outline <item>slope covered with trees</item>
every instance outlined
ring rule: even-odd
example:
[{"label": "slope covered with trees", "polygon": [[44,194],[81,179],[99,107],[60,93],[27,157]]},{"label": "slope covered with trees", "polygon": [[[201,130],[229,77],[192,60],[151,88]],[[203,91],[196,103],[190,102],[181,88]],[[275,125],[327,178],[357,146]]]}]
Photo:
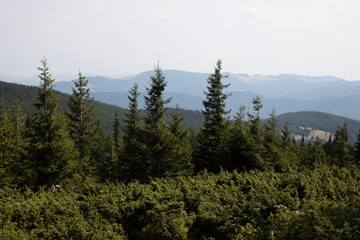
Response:
[{"label": "slope covered with trees", "polygon": [[141,116],[137,103],[139,95],[137,85],[129,90],[129,108],[125,116],[124,133],[120,134],[119,114],[113,113],[112,134],[105,134],[98,124],[100,120],[93,110],[94,103],[88,94],[87,82],[81,73],[67,102],[69,107],[64,112],[59,108],[58,93],[53,90],[53,80],[45,58],[39,68],[40,85],[34,100],[35,111],[31,114],[24,114],[18,104],[4,109],[1,114],[0,129],[0,238],[9,239],[244,239],[355,239],[359,236],[360,192],[360,134],[354,147],[348,140],[348,123],[337,126],[334,137],[325,142],[315,139],[314,143],[297,142],[292,138],[288,126],[278,129],[275,113],[263,125],[260,120],[260,112],[263,106],[260,96],[254,97],[252,111],[245,112],[246,107],[240,105],[234,121],[230,122],[224,101],[228,96],[221,91],[227,86],[222,84],[221,61],[217,62],[213,73],[209,77],[204,108],[204,123],[199,132],[184,127],[180,110],[170,113],[171,119],[167,122],[165,117],[170,111],[165,107],[171,99],[164,98],[163,93],[167,83],[160,67],[156,65],[145,96],[146,109]]},{"label": "slope covered with trees", "polygon": [[276,117],[278,122],[278,128],[282,128],[287,122],[290,132],[295,135],[303,135],[307,136],[309,132],[309,128],[317,130],[321,130],[332,133],[334,137],[338,126],[342,125],[346,122],[348,126],[349,141],[353,144],[356,142],[360,127],[360,121],[355,120],[322,112],[297,112],[295,113],[290,113],[282,114]]}]

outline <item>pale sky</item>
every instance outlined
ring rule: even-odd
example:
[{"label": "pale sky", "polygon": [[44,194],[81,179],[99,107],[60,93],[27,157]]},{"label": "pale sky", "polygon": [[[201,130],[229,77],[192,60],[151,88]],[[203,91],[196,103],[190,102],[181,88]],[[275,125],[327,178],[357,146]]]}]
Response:
[{"label": "pale sky", "polygon": [[45,56],[54,75],[63,73],[76,74],[80,69],[86,73],[95,73],[107,75],[123,73],[138,73],[151,70],[158,59],[163,69],[175,69],[196,72],[212,72],[217,59],[221,58],[223,62],[223,70],[234,73],[277,75],[283,73],[317,76],[330,75],[350,80],[360,80],[360,0],[126,0],[0,0],[0,74],[19,76],[32,76],[38,74],[36,69],[40,64],[40,59]]}]

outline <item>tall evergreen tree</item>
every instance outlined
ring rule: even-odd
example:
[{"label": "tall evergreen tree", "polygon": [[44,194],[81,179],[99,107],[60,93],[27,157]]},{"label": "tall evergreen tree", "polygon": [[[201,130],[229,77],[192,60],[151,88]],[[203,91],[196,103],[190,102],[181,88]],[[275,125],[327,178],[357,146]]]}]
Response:
[{"label": "tall evergreen tree", "polygon": [[172,114],[172,120],[170,124],[171,142],[170,146],[172,150],[170,151],[168,163],[167,175],[173,176],[184,175],[191,175],[193,167],[191,163],[192,148],[191,147],[188,131],[184,129],[182,123],[184,119],[180,114],[179,110],[179,106],[177,105],[175,110]]},{"label": "tall evergreen tree", "polygon": [[333,160],[335,164],[337,164],[341,166],[346,166],[347,163],[351,160],[352,160],[352,156],[350,154],[349,150],[348,133],[347,128],[348,124],[345,122],[341,127],[339,126],[336,132],[335,138],[334,141],[334,156]]},{"label": "tall evergreen tree", "polygon": [[249,142],[252,147],[254,151],[254,158],[252,159],[253,163],[250,165],[255,166],[259,169],[263,169],[268,163],[264,162],[264,154],[266,153],[265,142],[264,137],[265,139],[265,133],[264,129],[261,125],[260,116],[260,110],[261,110],[263,106],[261,100],[261,98],[258,94],[252,101],[254,114],[253,114],[249,112],[247,114],[249,121],[248,133],[250,138]]},{"label": "tall evergreen tree", "polygon": [[120,144],[119,139],[120,141],[120,121],[117,110],[115,113],[115,116],[113,124],[113,134],[114,146],[115,152],[116,154],[119,150]]},{"label": "tall evergreen tree", "polygon": [[126,116],[123,139],[121,147],[121,151],[119,159],[118,168],[118,175],[121,180],[127,180],[136,179],[145,180],[149,173],[150,163],[143,157],[147,155],[146,151],[146,147],[144,141],[144,132],[143,128],[140,123],[141,123],[140,111],[138,108],[138,98],[139,94],[138,90],[138,86],[136,83],[133,88],[129,92],[129,108],[127,113],[125,114]]},{"label": "tall evergreen tree", "polygon": [[229,136],[226,145],[227,147],[223,154],[225,156],[226,162],[225,168],[229,170],[238,169],[236,170],[242,171],[248,169],[253,169],[258,167],[254,159],[256,159],[256,154],[254,146],[251,141],[251,137],[249,133],[248,126],[245,121],[245,106],[241,106],[234,119],[233,123],[230,128],[229,132]]},{"label": "tall evergreen tree", "polygon": [[165,104],[169,103],[171,99],[163,100],[163,93],[167,84],[165,78],[159,65],[156,65],[154,68],[155,75],[150,77],[151,82],[150,83],[150,87],[146,88],[148,96],[144,96],[146,105],[147,115],[145,121],[147,128],[156,130],[161,128],[165,125],[163,118],[168,108],[165,108]]},{"label": "tall evergreen tree", "polygon": [[26,175],[24,171],[26,171],[26,167],[21,163],[21,157],[25,154],[24,150],[26,142],[25,142],[23,137],[24,125],[24,116],[21,111],[19,103],[14,106],[7,109],[4,108],[0,117],[0,186],[6,186],[13,185],[17,183],[22,182],[22,178]]},{"label": "tall evergreen tree", "polygon": [[357,137],[357,142],[355,144],[355,160],[358,165],[360,162],[360,131],[359,129],[359,133]]},{"label": "tall evergreen tree", "polygon": [[94,142],[94,136],[97,126],[97,122],[96,115],[93,110],[94,106],[91,104],[93,100],[90,96],[90,90],[88,86],[88,80],[86,80],[84,75],[79,71],[77,81],[73,81],[75,88],[72,89],[73,93],[69,97],[68,105],[69,109],[67,115],[70,120],[70,124],[69,124],[71,136],[75,143],[77,149],[79,153],[78,164],[78,170],[84,173],[88,173],[90,171],[89,167],[93,149],[97,143]]},{"label": "tall evergreen tree", "polygon": [[225,88],[229,86],[222,83],[222,79],[228,77],[221,73],[222,65],[221,60],[218,60],[215,68],[215,72],[209,76],[207,80],[208,86],[207,85],[208,92],[204,92],[206,96],[206,100],[202,101],[205,109],[203,110],[204,120],[203,127],[201,128],[197,138],[197,145],[194,151],[193,159],[195,167],[195,171],[197,172],[205,168],[212,172],[218,171],[220,166],[225,164],[220,161],[220,155],[224,141],[223,141],[229,126],[228,118],[225,116],[230,112],[225,110],[225,100],[230,95],[223,92]]},{"label": "tall evergreen tree", "polygon": [[147,116],[145,118],[145,137],[144,142],[146,145],[148,154],[145,156],[145,162],[150,162],[150,176],[157,177],[165,176],[169,170],[169,159],[167,159],[171,150],[170,141],[170,134],[163,118],[167,110],[165,104],[169,103],[171,99],[163,100],[163,93],[167,84],[165,78],[159,65],[154,66],[154,75],[150,77],[150,86],[146,88],[147,92],[147,96],[145,96],[145,100]]},{"label": "tall evergreen tree", "polygon": [[40,86],[38,92],[37,101],[33,103],[37,110],[37,111],[29,122],[27,133],[30,143],[28,147],[28,156],[30,163],[30,168],[32,171],[32,178],[31,180],[35,187],[46,184],[53,184],[68,173],[69,164],[74,157],[73,146],[72,142],[68,137],[68,133],[66,127],[66,123],[64,119],[61,115],[57,114],[56,109],[58,105],[58,99],[53,89],[53,85],[54,79],[52,79],[51,74],[47,65],[47,61],[44,57],[41,62],[42,66],[38,68],[40,72],[39,76],[40,80]]}]

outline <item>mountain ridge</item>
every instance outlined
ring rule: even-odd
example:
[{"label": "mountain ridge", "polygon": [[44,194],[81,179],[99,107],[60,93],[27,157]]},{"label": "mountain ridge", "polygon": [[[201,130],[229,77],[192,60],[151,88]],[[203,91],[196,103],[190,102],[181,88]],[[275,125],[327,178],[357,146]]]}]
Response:
[{"label": "mountain ridge", "polygon": [[[250,76],[251,75],[240,73],[223,73],[230,76],[223,80],[224,85],[230,83],[230,86],[225,91],[232,93],[227,102],[227,107],[235,113],[241,104],[251,109],[251,101],[257,94],[262,97],[264,109],[262,111],[262,117],[266,117],[271,113],[273,108],[280,114],[295,111],[321,111],[356,119],[360,119],[360,99],[360,81],[348,81],[337,77],[329,76],[308,76],[292,74],[281,74],[276,76],[259,74]],[[162,70],[168,84],[165,90],[166,97],[173,97],[173,101],[169,106],[174,108],[177,103],[182,108],[187,109],[198,110],[202,110],[202,101],[205,97],[204,93],[207,89],[207,79],[210,74],[204,73],[197,73],[178,70]],[[123,107],[127,107],[127,97],[124,97],[136,82],[138,84],[140,92],[146,92],[146,88],[149,84],[150,76],[154,74],[151,70],[134,75],[116,79],[102,76],[87,77],[92,94],[95,99],[103,102]],[[71,94],[72,90],[72,81],[59,81],[55,83],[55,89],[65,93]]]}]

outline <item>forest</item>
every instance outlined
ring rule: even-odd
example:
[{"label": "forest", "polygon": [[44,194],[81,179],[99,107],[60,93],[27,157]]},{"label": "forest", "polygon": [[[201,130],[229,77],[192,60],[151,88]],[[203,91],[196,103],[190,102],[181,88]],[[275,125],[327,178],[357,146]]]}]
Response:
[{"label": "forest", "polygon": [[[95,105],[85,76],[80,72],[74,82],[73,93],[65,99],[53,90],[54,80],[44,57],[38,70],[40,85],[32,102],[33,113],[26,111],[18,104],[0,103],[2,108],[0,118],[0,239],[358,239],[360,235],[360,133],[355,144],[348,142],[348,122],[339,125],[334,136],[325,141],[317,139],[312,142],[305,141],[304,136],[299,142],[293,138],[286,124],[279,130],[274,111],[265,122],[260,119],[260,112],[263,107],[260,96],[254,97],[252,111],[247,111],[242,104],[231,119],[224,102],[229,95],[223,92],[229,86],[223,84],[222,62],[218,59],[213,73],[208,76],[203,105],[200,130],[183,123],[184,116],[187,112],[179,108],[169,112],[165,105],[172,100],[162,97],[167,83],[160,66],[156,64],[144,97],[146,109],[138,109],[139,92],[137,83],[130,89],[128,110],[122,112],[114,111],[110,131],[105,131],[99,115],[94,112]],[[66,108],[59,108],[59,101],[66,102]]]}]

